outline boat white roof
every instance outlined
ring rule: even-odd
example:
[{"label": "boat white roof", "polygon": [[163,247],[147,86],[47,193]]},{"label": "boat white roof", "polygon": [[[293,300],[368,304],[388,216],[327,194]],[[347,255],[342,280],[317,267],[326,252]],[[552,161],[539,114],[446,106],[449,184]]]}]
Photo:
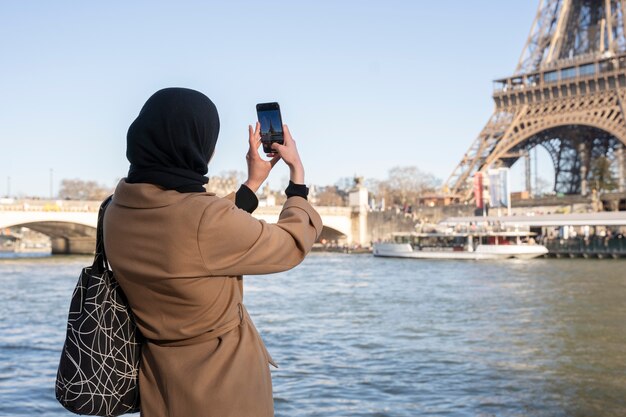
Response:
[{"label": "boat white roof", "polygon": [[499,231],[475,230],[477,231],[466,231],[458,232],[454,231],[446,232],[398,232],[392,233],[392,236],[432,237],[465,237],[469,236],[480,237],[489,236],[510,237],[514,237],[518,236],[522,237],[529,236],[535,236],[536,233],[528,231],[519,230]]},{"label": "boat white roof", "polygon": [[483,216],[461,217],[450,217],[443,220],[440,224],[446,226],[467,225],[470,223],[478,224],[493,223],[499,223],[506,227],[517,227],[564,226],[626,226],[626,212],[620,212],[575,213],[567,214],[526,215],[502,216]]}]

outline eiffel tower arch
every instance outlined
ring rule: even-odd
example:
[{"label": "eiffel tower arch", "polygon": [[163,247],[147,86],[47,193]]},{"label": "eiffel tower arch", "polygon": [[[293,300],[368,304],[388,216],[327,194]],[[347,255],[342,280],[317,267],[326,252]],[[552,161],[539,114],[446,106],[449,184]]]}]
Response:
[{"label": "eiffel tower arch", "polygon": [[[618,181],[619,191],[626,191],[626,112],[626,0],[541,0],[527,41],[513,76],[494,81],[494,113],[446,182],[445,189],[463,201],[472,200],[472,180],[475,173],[502,166],[511,167],[520,157],[528,157],[529,150],[537,146],[545,148],[551,157],[555,174],[555,191],[567,194],[589,194],[591,186],[589,181],[593,164],[598,158],[605,158],[610,164],[610,169]],[[527,177],[527,189],[531,185]]]}]

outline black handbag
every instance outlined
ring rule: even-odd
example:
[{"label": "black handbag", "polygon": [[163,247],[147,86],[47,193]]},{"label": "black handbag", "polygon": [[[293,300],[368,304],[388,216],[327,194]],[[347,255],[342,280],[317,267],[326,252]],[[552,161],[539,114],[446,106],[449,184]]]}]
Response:
[{"label": "black handbag", "polygon": [[111,195],[102,204],[99,211],[96,238],[96,251],[93,263],[90,267],[83,268],[71,300],[66,337],[62,352],[56,380],[55,392],[57,400],[68,410],[78,414],[102,416],[113,416],[140,411],[138,379],[142,340],[126,298],[109,268],[103,241],[103,219],[106,208],[112,199]]}]

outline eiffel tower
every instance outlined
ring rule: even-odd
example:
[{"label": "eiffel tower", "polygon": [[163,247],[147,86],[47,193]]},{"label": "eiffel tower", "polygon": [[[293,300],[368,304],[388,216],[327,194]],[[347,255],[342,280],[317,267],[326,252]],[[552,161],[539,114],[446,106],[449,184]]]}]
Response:
[{"label": "eiffel tower", "polygon": [[527,41],[513,76],[494,81],[494,93],[495,109],[488,122],[446,182],[444,189],[462,201],[472,200],[472,182],[474,174],[492,168],[512,166],[519,158],[526,158],[526,189],[530,191],[529,150],[540,145],[547,150],[555,167],[554,191],[559,193],[588,195],[593,185],[589,183],[591,169],[595,160],[601,156],[608,159],[612,173],[618,178],[619,191],[626,191],[626,150],[626,130],[624,109],[626,96],[626,0],[541,0]]}]

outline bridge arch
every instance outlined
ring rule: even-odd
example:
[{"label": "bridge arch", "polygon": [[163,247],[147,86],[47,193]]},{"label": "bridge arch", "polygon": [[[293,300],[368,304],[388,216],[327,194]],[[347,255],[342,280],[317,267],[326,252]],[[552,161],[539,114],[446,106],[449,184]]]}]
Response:
[{"label": "bridge arch", "polygon": [[29,224],[46,223],[73,224],[89,227],[95,229],[97,225],[97,212],[56,212],[34,211],[21,211],[15,210],[13,211],[2,211],[0,218],[0,228],[5,228],[19,226],[25,226]]},{"label": "bridge arch", "polygon": [[319,238],[318,237],[318,242],[323,242],[321,243],[327,242],[331,243],[332,242],[340,242],[346,240],[348,236],[344,233],[334,228],[324,225],[322,231]]},{"label": "bridge arch", "polygon": [[90,254],[94,252],[97,220],[97,212],[57,212],[35,211],[16,211],[3,211],[0,217],[0,229],[15,227],[25,227],[48,236],[51,240],[52,252],[56,254]]},{"label": "bridge arch", "polygon": [[[323,227],[321,239],[325,235],[327,240],[336,240],[345,239],[346,243],[350,244],[354,241],[353,225],[353,221],[351,209],[347,207],[337,207],[319,208],[318,206],[318,211],[323,220]],[[258,219],[263,220],[269,223],[277,223],[280,209],[273,209],[261,208],[252,215]]]},{"label": "bridge arch", "polygon": [[78,236],[91,237],[95,238],[96,234],[96,228],[90,225],[86,225],[72,222],[44,221],[25,223],[12,225],[7,227],[25,227],[51,237],[65,237]]},{"label": "bridge arch", "polygon": [[604,119],[591,117],[586,120],[579,119],[574,123],[570,121],[557,121],[548,124],[540,123],[533,125],[526,124],[524,129],[515,131],[506,141],[502,141],[496,148],[486,163],[485,168],[496,161],[500,161],[504,166],[511,167],[523,153],[537,146],[543,147],[551,157],[554,169],[554,191],[566,194],[585,194],[589,192],[587,182],[591,169],[591,164],[597,157],[606,157],[613,166],[623,170],[624,157],[620,156],[626,145],[626,133],[613,123],[609,123]]},{"label": "bridge arch", "polygon": [[39,222],[24,223],[8,226],[11,227],[24,227],[47,236],[50,239],[52,254],[91,254],[95,252],[96,228],[89,225],[85,225],[71,222],[51,222],[41,221]]}]

